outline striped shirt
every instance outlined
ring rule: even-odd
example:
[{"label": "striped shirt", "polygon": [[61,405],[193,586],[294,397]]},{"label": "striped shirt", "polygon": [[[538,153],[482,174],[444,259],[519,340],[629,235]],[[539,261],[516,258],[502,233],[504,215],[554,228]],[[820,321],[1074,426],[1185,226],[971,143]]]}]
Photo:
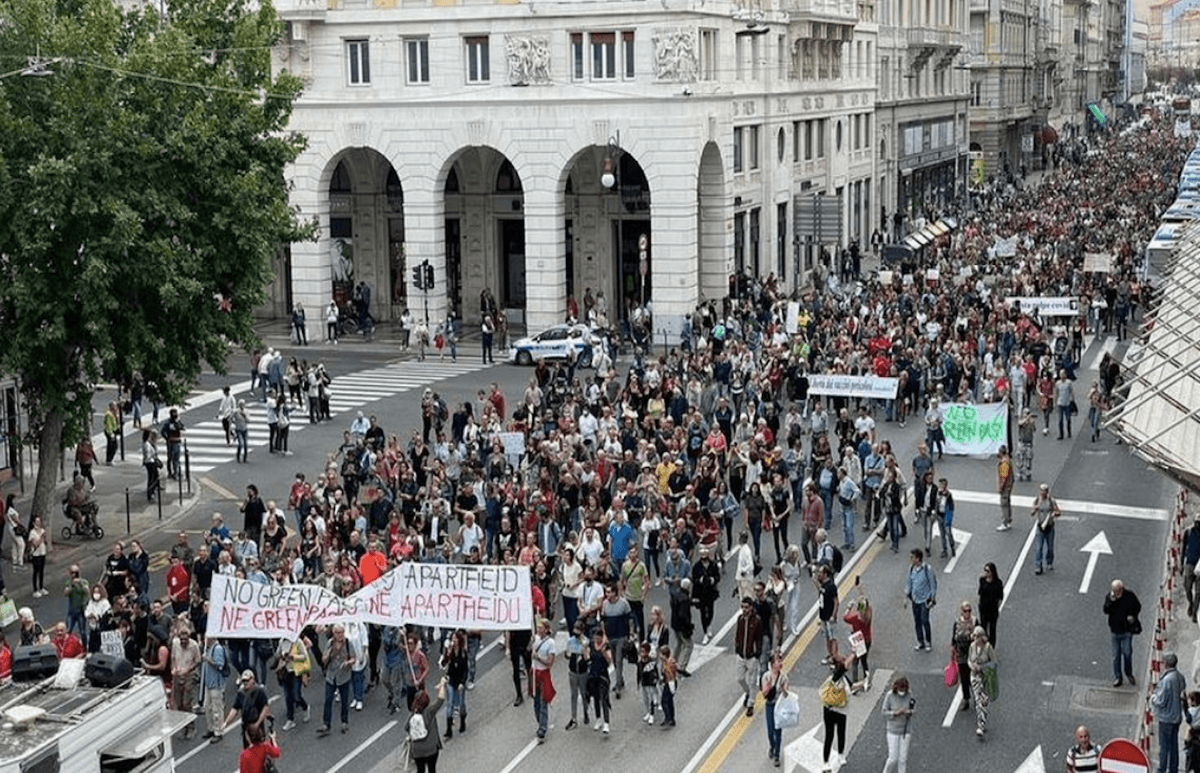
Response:
[{"label": "striped shirt", "polygon": [[1077,745],[1071,747],[1067,754],[1066,762],[1068,769],[1078,773],[1096,773],[1099,769],[1098,763],[1101,747],[1097,744],[1092,744],[1086,752]]}]

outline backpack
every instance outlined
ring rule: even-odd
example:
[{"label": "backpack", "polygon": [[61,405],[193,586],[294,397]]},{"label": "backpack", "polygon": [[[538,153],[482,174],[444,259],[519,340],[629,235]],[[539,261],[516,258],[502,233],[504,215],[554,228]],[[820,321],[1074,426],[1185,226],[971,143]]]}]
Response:
[{"label": "backpack", "polygon": [[411,741],[422,741],[428,736],[428,730],[422,713],[414,713],[410,718],[408,722],[408,734]]},{"label": "backpack", "polygon": [[224,659],[222,664],[218,670],[220,674],[223,678],[229,678],[232,674],[232,668],[230,664],[229,652],[221,645],[217,646],[221,646],[224,654]]},{"label": "backpack", "polygon": [[831,545],[832,558],[831,561],[831,566],[835,574],[840,572],[844,565],[844,557],[840,549],[835,545]]}]

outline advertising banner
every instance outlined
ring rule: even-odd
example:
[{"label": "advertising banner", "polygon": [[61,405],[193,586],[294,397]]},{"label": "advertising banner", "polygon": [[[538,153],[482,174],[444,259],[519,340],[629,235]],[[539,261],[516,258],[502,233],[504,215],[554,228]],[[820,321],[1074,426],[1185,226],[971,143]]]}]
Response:
[{"label": "advertising banner", "polygon": [[230,638],[293,638],[304,626],[351,622],[494,630],[532,628],[533,618],[529,567],[434,564],[406,562],[348,597],[340,597],[318,585],[300,584],[278,586],[251,582],[218,574],[213,577],[206,635]]}]

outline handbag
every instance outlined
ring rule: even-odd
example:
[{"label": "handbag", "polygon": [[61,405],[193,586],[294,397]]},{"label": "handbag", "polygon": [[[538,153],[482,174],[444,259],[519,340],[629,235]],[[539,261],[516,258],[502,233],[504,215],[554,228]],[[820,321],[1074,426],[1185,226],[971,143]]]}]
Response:
[{"label": "handbag", "polygon": [[1143,628],[1141,623],[1139,619],[1135,617],[1132,623],[1129,624],[1129,633],[1133,635],[1138,635],[1143,632]]},{"label": "handbag", "polygon": [[998,699],[999,691],[997,664],[994,662],[990,662],[983,665],[981,672],[983,687],[985,693],[990,701],[994,701]]},{"label": "handbag", "polygon": [[762,521],[762,531],[770,531],[774,528],[774,524],[773,520],[769,514],[764,514]]},{"label": "handbag", "polygon": [[1077,415],[1079,411],[1078,410],[1078,406],[1075,400],[1071,399],[1069,406],[1069,411],[1071,415]]},{"label": "handbag", "polygon": [[800,706],[798,694],[790,692],[786,692],[777,699],[774,711],[774,719],[775,727],[781,729],[793,728],[799,725],[800,717]]},{"label": "handbag", "polygon": [[944,669],[944,682],[947,688],[953,688],[958,685],[960,676],[957,662],[952,656]]},{"label": "handbag", "polygon": [[824,706],[831,708],[844,708],[847,704],[847,699],[846,690],[830,676],[821,686],[819,690],[819,696]]},{"label": "handbag", "polygon": [[637,645],[632,640],[627,638],[624,643],[622,649],[622,657],[631,664],[637,664],[639,657]]}]

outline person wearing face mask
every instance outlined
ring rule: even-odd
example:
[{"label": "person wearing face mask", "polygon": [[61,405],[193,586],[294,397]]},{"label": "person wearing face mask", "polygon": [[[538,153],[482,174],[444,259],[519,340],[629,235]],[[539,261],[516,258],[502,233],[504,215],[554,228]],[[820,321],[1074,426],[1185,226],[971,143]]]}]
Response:
[{"label": "person wearing face mask", "polygon": [[910,691],[908,678],[900,673],[893,677],[891,689],[886,695],[881,706],[881,712],[885,718],[888,754],[883,773],[895,772],[906,773],[908,752],[910,741],[911,718],[914,712],[916,702]]},{"label": "person wearing face mask", "polygon": [[86,641],[88,653],[100,652],[101,644],[101,630],[105,627],[111,608],[104,586],[101,584],[97,584],[91,588],[90,599],[84,608],[83,613],[87,635]]}]

